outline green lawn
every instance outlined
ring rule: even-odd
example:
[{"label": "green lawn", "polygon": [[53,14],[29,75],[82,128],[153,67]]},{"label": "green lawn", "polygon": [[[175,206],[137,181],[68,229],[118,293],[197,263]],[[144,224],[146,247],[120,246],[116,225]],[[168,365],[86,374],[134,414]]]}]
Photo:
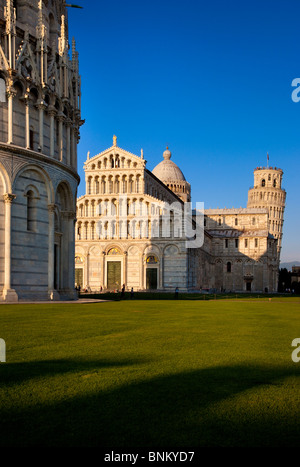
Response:
[{"label": "green lawn", "polygon": [[241,446],[300,447],[300,363],[294,363],[291,358],[293,339],[300,338],[300,298],[272,300],[177,300],[130,300],[89,304],[0,305],[0,337],[6,340],[6,363],[0,363],[0,446],[59,446],[145,447],[154,448],[164,447]]}]

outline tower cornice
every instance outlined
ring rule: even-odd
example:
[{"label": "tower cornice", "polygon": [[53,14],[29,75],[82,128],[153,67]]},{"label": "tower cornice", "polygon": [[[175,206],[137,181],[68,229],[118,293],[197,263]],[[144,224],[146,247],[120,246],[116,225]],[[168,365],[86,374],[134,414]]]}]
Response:
[{"label": "tower cornice", "polygon": [[71,175],[79,182],[80,178],[76,170],[72,169],[69,165],[64,164],[64,163],[50,157],[29,149],[26,149],[22,147],[9,144],[1,143],[0,141],[0,151],[5,151],[5,153],[9,153],[18,155],[23,156],[29,156],[31,161],[36,160],[37,162],[41,162],[48,165],[55,166],[58,168],[62,169],[67,172]]}]

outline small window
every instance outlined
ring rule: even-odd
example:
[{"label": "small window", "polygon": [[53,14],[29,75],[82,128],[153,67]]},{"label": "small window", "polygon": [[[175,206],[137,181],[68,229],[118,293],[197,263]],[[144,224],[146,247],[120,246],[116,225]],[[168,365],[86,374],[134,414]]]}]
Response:
[{"label": "small window", "polygon": [[274,179],[273,184],[274,187],[276,187],[276,179]]},{"label": "small window", "polygon": [[255,248],[259,247],[258,246],[258,240],[256,237],[255,242]]},{"label": "small window", "polygon": [[264,187],[265,187],[265,179],[262,179],[261,186]]},{"label": "small window", "polygon": [[30,145],[30,149],[32,149],[33,151],[34,147],[34,132],[31,128],[29,133]]},{"label": "small window", "polygon": [[220,226],[222,222],[220,217],[218,221],[218,222]]},{"label": "small window", "polygon": [[227,272],[229,272],[230,274],[231,270],[231,262],[227,262]]},{"label": "small window", "polygon": [[249,247],[248,246],[248,239],[245,239],[245,248]]},{"label": "small window", "polygon": [[238,248],[239,246],[239,239],[235,239],[235,248]]},{"label": "small window", "polygon": [[27,193],[27,231],[34,231],[35,229],[36,210],[34,194],[32,190],[29,190]]},{"label": "small window", "polygon": [[235,226],[239,225],[238,224],[238,218],[235,218]]},{"label": "small window", "polygon": [[228,248],[228,239],[225,239],[225,248]]}]

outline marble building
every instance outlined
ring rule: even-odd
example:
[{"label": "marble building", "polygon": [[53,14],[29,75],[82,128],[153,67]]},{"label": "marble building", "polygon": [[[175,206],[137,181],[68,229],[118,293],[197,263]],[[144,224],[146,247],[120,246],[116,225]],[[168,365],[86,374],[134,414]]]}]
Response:
[{"label": "marble building", "polygon": [[74,298],[74,261],[75,245],[74,230],[77,190],[79,179],[77,172],[77,146],[81,124],[80,77],[75,40],[69,47],[67,11],[64,0],[0,0],[0,28],[1,32],[0,53],[0,249],[1,266],[0,271],[0,300],[13,301],[20,299]]},{"label": "marble building", "polygon": [[[119,147],[115,136],[112,146],[91,158],[89,156],[84,165],[86,188],[86,194],[77,199],[75,275],[76,284],[91,291],[108,290],[119,290],[125,284],[126,289],[172,291],[177,287],[182,291],[200,290],[250,292],[273,292],[277,290],[285,196],[285,190],[281,188],[283,171],[276,168],[256,168],[254,172],[254,187],[249,190],[247,208],[231,209],[210,209],[199,212],[195,208],[190,214],[192,232],[199,227],[201,235],[201,244],[194,245],[187,241],[187,233],[183,227],[185,206],[190,205],[191,197],[191,187],[180,169],[171,159],[172,155],[168,148],[163,152],[163,159],[151,172],[147,168],[143,153],[139,157]],[[168,228],[164,229],[164,220],[168,218]]]}]

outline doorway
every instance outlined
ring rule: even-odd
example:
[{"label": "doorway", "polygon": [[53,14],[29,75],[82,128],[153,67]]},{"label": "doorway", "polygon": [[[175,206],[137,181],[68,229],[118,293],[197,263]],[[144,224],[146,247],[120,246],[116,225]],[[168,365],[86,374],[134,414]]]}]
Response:
[{"label": "doorway", "polygon": [[146,287],[147,289],[156,290],[157,288],[157,268],[147,268],[146,271]]},{"label": "doorway", "polygon": [[246,284],[246,291],[251,292],[251,281],[247,281]]},{"label": "doorway", "polygon": [[75,271],[75,284],[76,284],[82,288],[83,286],[83,269],[81,268],[76,268]]},{"label": "doorway", "polygon": [[121,285],[121,261],[110,261],[108,262],[107,263],[107,288],[110,289],[120,289]]}]

